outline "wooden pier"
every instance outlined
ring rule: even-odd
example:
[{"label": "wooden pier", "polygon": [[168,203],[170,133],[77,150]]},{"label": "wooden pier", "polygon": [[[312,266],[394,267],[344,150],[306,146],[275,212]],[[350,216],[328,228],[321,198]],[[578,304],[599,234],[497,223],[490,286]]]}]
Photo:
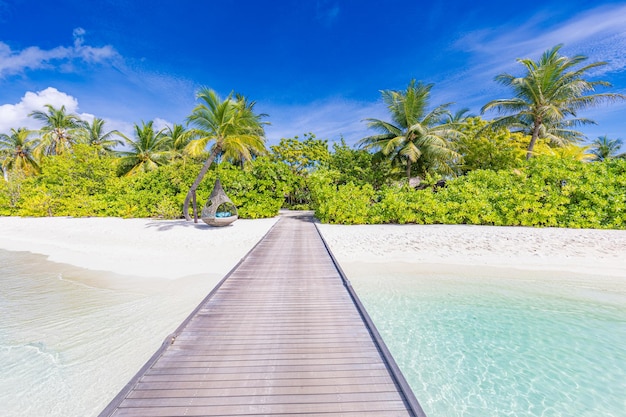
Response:
[{"label": "wooden pier", "polygon": [[99,417],[148,416],[298,416],[312,415],[324,417],[412,416],[424,417],[424,413],[364,309],[309,216],[288,216],[282,218],[255,247],[218,285],[102,412]]}]

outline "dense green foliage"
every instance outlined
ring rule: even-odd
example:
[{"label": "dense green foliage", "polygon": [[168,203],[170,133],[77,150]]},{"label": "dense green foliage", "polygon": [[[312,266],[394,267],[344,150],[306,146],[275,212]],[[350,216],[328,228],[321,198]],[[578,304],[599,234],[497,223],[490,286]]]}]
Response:
[{"label": "dense green foliage", "polygon": [[[598,228],[626,228],[626,160],[614,159],[602,162],[583,162],[570,158],[543,156],[526,161],[519,154],[510,167],[506,162],[501,170],[474,169],[457,178],[448,180],[446,187],[417,190],[390,180],[391,162],[364,150],[352,149],[343,144],[335,144],[325,165],[302,176],[293,172],[292,167],[272,156],[256,158],[242,166],[223,162],[209,171],[197,190],[199,206],[205,204],[218,175],[242,218],[272,217],[286,204],[286,197],[299,189],[322,222],[356,224],[385,223],[510,225],[515,226],[546,226]],[[120,159],[110,155],[103,155],[95,146],[76,144],[72,151],[42,158],[40,174],[28,176],[14,172],[7,181],[0,181],[0,215],[41,216],[98,216],[180,218],[182,205],[188,190],[202,164],[200,160],[181,159],[153,170],[122,177],[116,175]]]},{"label": "dense green foliage", "polygon": [[446,187],[434,190],[430,188],[418,191],[405,187],[386,187],[376,192],[370,184],[360,185],[352,183],[337,186],[329,178],[321,179],[313,189],[316,215],[324,222],[350,224],[387,223],[507,225],[512,226],[556,226],[578,228],[626,228],[626,161],[616,160],[603,163],[586,163],[572,160],[546,157],[540,157],[527,162],[521,168],[496,171],[486,170],[475,170],[462,177],[449,181]]},{"label": "dense green foliage", "polygon": [[[41,176],[14,176],[8,181],[0,181],[0,215],[39,216],[100,216],[178,218],[182,216],[182,205],[189,187],[200,168],[201,163],[179,161],[148,172],[141,172],[129,177],[118,177],[116,173],[118,160],[111,157],[99,155],[96,149],[85,145],[76,145],[72,152],[43,159]],[[258,218],[276,216],[283,203],[289,179],[289,169],[286,165],[272,161],[267,158],[260,158],[242,168],[226,163],[221,164],[217,170],[210,170],[198,189],[198,204],[203,205],[208,198],[218,174],[231,199],[238,206],[240,216],[244,218]]]},{"label": "dense green foliage", "polygon": [[461,135],[453,142],[457,152],[464,156],[457,167],[458,173],[462,174],[479,169],[498,170],[520,166],[524,157],[524,145],[525,137],[519,133],[512,133],[507,129],[490,127],[487,122],[480,118],[474,117],[465,120],[459,127]]}]

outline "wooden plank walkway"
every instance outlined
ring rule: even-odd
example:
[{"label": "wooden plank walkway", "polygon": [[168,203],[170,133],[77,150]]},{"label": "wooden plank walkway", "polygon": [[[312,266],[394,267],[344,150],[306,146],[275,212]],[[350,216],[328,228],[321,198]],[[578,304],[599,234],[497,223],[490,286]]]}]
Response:
[{"label": "wooden plank walkway", "polygon": [[324,417],[411,416],[424,417],[423,412],[372,323],[309,216],[291,216],[282,218],[241,262],[234,268],[164,344],[100,415],[104,417],[117,416],[289,416],[318,415]]}]

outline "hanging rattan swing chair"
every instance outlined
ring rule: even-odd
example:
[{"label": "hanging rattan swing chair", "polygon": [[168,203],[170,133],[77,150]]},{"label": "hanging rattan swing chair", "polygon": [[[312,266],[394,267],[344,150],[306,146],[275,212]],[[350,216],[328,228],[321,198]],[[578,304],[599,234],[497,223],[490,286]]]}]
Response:
[{"label": "hanging rattan swing chair", "polygon": [[201,213],[201,218],[207,225],[220,227],[229,225],[238,219],[237,209],[233,203],[226,194],[218,177],[215,183],[213,190],[208,200]]}]

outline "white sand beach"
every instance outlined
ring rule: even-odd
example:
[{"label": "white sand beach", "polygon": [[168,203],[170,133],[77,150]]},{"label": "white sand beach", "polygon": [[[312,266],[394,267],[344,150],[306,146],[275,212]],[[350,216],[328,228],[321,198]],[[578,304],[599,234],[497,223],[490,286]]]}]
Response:
[{"label": "white sand beach", "polygon": [[321,224],[319,228],[335,256],[349,277],[372,276],[387,273],[415,274],[426,273],[430,274],[447,273],[462,277],[523,278],[536,277],[558,283],[575,283],[575,287],[592,287],[613,293],[626,294],[626,230],[607,230],[447,225],[377,225],[355,226],[329,225]]},{"label": "white sand beach", "polygon": [[141,277],[154,277],[172,279],[199,274],[224,275],[257,243],[278,219],[240,220],[227,227],[209,227],[201,221],[197,224],[180,220],[123,219],[117,218],[72,218],[62,217],[38,218],[0,217],[0,249],[12,251],[26,251],[47,256],[50,261],[67,264],[87,269]]},{"label": "white sand beach", "polygon": [[[240,220],[228,227],[213,228],[201,223],[144,219],[96,218],[36,218],[0,217],[0,249],[15,251],[27,251],[48,256],[49,260],[89,269],[143,277],[177,278],[206,273],[225,275],[261,238],[278,219]],[[626,274],[626,230],[586,230],[547,228],[497,227],[454,225],[378,225],[348,226],[319,224],[319,228],[340,263],[396,263],[502,267],[506,268],[572,272],[584,274],[595,274],[625,278]]]}]

